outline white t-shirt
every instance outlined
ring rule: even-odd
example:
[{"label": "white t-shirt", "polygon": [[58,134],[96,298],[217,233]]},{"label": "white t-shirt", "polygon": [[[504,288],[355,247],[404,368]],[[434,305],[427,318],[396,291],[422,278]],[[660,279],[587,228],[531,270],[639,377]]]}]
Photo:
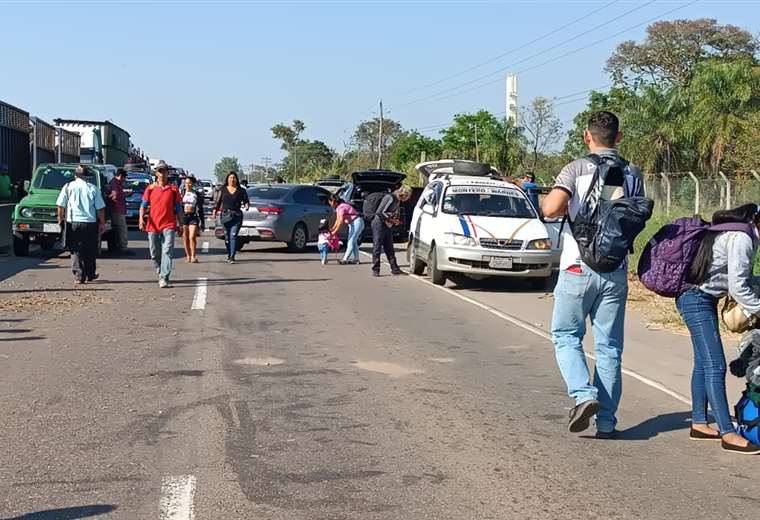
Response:
[{"label": "white t-shirt", "polygon": [[[585,157],[567,164],[556,178],[554,187],[561,189],[570,195],[568,210],[568,219],[573,220],[580,210],[581,204],[591,185],[596,169],[596,163]],[[630,166],[624,173],[623,179],[608,178],[602,192],[602,199],[613,200],[626,196],[643,196],[643,183]],[[573,236],[568,222],[566,222],[563,229],[563,247],[560,262],[560,269],[564,270],[574,265],[582,265],[578,246]],[[603,149],[596,154],[601,155],[619,155],[615,149]]]},{"label": "white t-shirt", "polygon": [[192,214],[196,212],[197,205],[198,201],[198,195],[193,191],[187,191],[183,196],[182,200],[182,204],[184,213]]}]

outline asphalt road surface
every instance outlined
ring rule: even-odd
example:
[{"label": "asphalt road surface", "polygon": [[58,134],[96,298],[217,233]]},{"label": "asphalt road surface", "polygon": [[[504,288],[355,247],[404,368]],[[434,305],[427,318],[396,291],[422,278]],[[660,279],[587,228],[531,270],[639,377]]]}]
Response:
[{"label": "asphalt road surface", "polygon": [[358,266],[320,265],[316,251],[292,255],[278,244],[247,246],[236,265],[225,264],[218,239],[204,237],[211,247],[198,264],[186,264],[179,248],[172,288],[159,291],[143,240],[132,241],[137,255],[126,259],[104,258],[99,265],[102,280],[75,290],[72,285],[66,256],[25,258],[22,271],[4,261],[5,278],[0,284],[0,404],[3,412],[0,447],[0,520],[22,520],[95,518],[184,520],[407,519],[653,519],[746,518],[759,508],[756,459],[723,454],[717,444],[689,442],[687,405],[636,379],[625,377],[619,440],[602,441],[566,433],[566,418],[570,406],[547,340],[486,310],[409,276],[371,278],[368,263]]}]

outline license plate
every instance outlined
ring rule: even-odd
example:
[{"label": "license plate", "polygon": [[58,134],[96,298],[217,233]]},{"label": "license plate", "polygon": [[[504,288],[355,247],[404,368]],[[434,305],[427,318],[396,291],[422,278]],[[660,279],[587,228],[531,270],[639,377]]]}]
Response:
[{"label": "license plate", "polygon": [[499,269],[511,269],[513,266],[513,259],[510,257],[492,257],[489,262],[489,267]]},{"label": "license plate", "polygon": [[44,223],[43,226],[43,232],[48,233],[59,233],[62,231],[61,230],[60,226],[56,223]]},{"label": "license plate", "polygon": [[255,228],[241,228],[238,234],[241,236],[259,236],[258,230]]}]

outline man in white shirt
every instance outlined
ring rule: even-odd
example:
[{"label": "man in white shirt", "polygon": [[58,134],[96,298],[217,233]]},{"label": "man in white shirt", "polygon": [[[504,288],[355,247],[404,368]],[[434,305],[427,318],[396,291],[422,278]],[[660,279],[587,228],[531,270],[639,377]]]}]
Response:
[{"label": "man in white shirt", "polygon": [[71,253],[74,281],[76,285],[97,279],[96,263],[98,244],[101,234],[105,228],[105,203],[101,193],[96,185],[86,181],[87,170],[85,166],[79,165],[75,170],[75,179],[64,185],[57,199],[57,219],[60,226],[66,223],[66,243]]},{"label": "man in white shirt", "polygon": [[[576,405],[570,412],[569,430],[576,434],[589,428],[591,418],[596,415],[597,438],[615,438],[616,414],[622,391],[621,367],[624,337],[624,320],[628,289],[626,260],[616,271],[608,273],[595,272],[582,262],[577,244],[568,225],[563,227],[563,245],[558,282],[554,294],[555,301],[552,322],[552,337],[560,370],[567,385],[569,396],[575,399]],[[554,187],[544,200],[542,207],[544,215],[549,218],[566,217],[571,220],[575,218],[595,176],[597,163],[587,156],[566,165],[557,177]],[[591,115],[584,133],[584,140],[592,154],[602,157],[608,156],[618,157],[617,146],[621,138],[618,118],[610,112],[602,111]],[[610,200],[626,197],[643,196],[643,183],[630,167],[609,169],[600,197]],[[586,330],[586,320],[590,317],[594,332],[596,365],[592,384],[582,345]]]}]

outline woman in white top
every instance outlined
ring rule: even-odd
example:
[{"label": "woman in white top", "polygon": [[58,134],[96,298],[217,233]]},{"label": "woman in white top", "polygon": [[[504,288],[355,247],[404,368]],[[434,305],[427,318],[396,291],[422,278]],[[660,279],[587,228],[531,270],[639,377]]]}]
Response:
[{"label": "woman in white top", "polygon": [[201,192],[195,190],[195,178],[191,176],[185,177],[184,190],[182,197],[181,219],[183,226],[183,241],[187,262],[198,263],[197,252],[197,238],[199,231],[203,231],[205,227],[205,220],[203,210],[203,196]]}]

